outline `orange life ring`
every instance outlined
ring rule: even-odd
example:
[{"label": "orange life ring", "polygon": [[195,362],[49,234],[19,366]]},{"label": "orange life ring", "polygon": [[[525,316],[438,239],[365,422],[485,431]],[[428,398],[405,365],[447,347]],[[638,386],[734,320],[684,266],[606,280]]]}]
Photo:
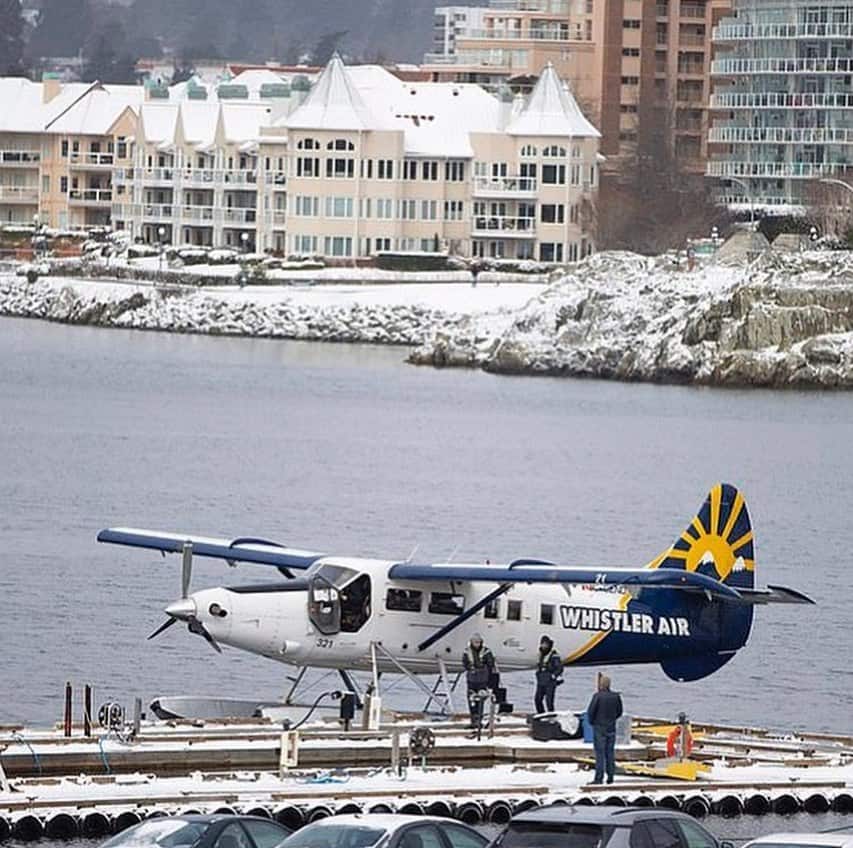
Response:
[{"label": "orange life ring", "polygon": [[689,727],[684,727],[683,747],[684,751],[679,751],[680,743],[682,735],[682,725],[677,725],[671,731],[667,737],[666,748],[668,757],[674,757],[679,755],[682,757],[688,757],[692,751],[694,742],[692,734]]}]

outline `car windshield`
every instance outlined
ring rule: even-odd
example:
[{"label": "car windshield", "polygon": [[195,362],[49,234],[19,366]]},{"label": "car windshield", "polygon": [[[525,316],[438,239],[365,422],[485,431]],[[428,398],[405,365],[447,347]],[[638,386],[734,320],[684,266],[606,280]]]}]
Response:
[{"label": "car windshield", "polygon": [[599,825],[562,825],[553,823],[517,822],[510,825],[500,840],[500,848],[601,848],[603,831]]},{"label": "car windshield", "polygon": [[355,825],[339,825],[315,823],[299,830],[282,842],[279,848],[368,848],[377,844],[385,834],[384,829]]},{"label": "car windshield", "polygon": [[101,848],[118,848],[118,846],[160,846],[160,848],[177,848],[177,846],[190,846],[197,842],[205,832],[208,824],[179,819],[161,818],[146,821],[118,834],[103,844]]}]

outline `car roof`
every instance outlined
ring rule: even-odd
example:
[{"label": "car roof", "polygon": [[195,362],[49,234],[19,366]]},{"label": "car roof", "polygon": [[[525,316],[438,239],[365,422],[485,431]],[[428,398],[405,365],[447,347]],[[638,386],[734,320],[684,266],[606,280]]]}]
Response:
[{"label": "car roof", "polygon": [[607,826],[630,826],[636,821],[646,818],[682,818],[687,819],[691,817],[677,811],[660,808],[609,806],[594,806],[582,805],[554,805],[531,810],[513,816],[509,824],[522,823],[576,824]]},{"label": "car roof", "polygon": [[437,823],[443,825],[451,824],[468,828],[464,824],[456,820],[433,816],[428,816],[386,813],[356,813],[339,815],[324,818],[312,823],[319,826],[332,825],[344,825],[377,828],[393,831],[405,825],[416,823]]},{"label": "car roof", "polygon": [[178,820],[203,824],[209,824],[223,820],[229,819],[250,820],[269,822],[280,826],[287,830],[275,820],[257,816],[224,813],[202,814],[189,813],[170,816],[160,816],[144,819],[142,823],[160,820]]},{"label": "car roof", "polygon": [[841,832],[829,833],[812,832],[790,833],[789,832],[765,835],[750,841],[747,845],[779,844],[788,845],[806,845],[829,846],[833,848],[845,848],[845,846],[853,846],[853,834]]}]

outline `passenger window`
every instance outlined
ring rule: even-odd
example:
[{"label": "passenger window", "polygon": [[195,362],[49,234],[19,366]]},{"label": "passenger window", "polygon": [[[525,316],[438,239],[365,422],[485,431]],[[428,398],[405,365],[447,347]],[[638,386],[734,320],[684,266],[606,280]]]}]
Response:
[{"label": "passenger window", "polygon": [[500,599],[493,599],[484,607],[484,618],[489,619],[498,619],[500,612]]},{"label": "passenger window", "polygon": [[430,825],[416,825],[406,829],[403,833],[399,840],[397,848],[444,848],[440,835],[434,826]]},{"label": "passenger window", "polygon": [[273,848],[281,842],[285,837],[282,828],[270,822],[266,822],[249,820],[244,820],[243,825],[249,832],[257,848]]},{"label": "passenger window", "polygon": [[433,592],[430,599],[429,608],[430,613],[446,615],[460,615],[464,610],[464,596],[450,593]]},{"label": "passenger window", "polygon": [[717,848],[716,841],[712,836],[699,825],[689,821],[679,821],[678,824],[685,842],[688,848]]},{"label": "passenger window", "polygon": [[540,607],[540,624],[547,625],[553,625],[554,621],[554,605],[548,604],[542,604]]},{"label": "passenger window", "polygon": [[650,848],[682,848],[679,830],[674,820],[661,818],[662,819],[651,819],[644,822],[647,832]]},{"label": "passenger window", "polygon": [[507,607],[507,620],[512,621],[521,621],[522,602],[517,600],[509,600]]},{"label": "passenger window", "polygon": [[401,611],[420,612],[422,604],[422,592],[418,590],[414,590],[389,588],[386,595],[386,609],[392,611]]},{"label": "passenger window", "polygon": [[442,828],[445,836],[453,848],[482,848],[487,844],[487,840],[478,834],[469,831],[457,825],[449,824],[443,824]]},{"label": "passenger window", "polygon": [[350,633],[357,632],[369,620],[371,613],[371,584],[370,577],[364,574],[343,588],[340,593],[341,611],[341,630]]},{"label": "passenger window", "polygon": [[226,826],[217,838],[214,844],[214,848],[252,848],[250,841],[247,835],[240,825],[235,822]]}]

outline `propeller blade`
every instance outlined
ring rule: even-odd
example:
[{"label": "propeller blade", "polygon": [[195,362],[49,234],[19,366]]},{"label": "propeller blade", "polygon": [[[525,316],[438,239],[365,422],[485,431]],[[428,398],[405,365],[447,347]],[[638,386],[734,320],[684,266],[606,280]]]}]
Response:
[{"label": "propeller blade", "polygon": [[153,632],[146,638],[149,640],[154,639],[167,629],[176,623],[177,619],[173,617],[170,617],[164,622]]},{"label": "propeller blade", "polygon": [[188,596],[192,570],[192,543],[188,541],[183,543],[182,556],[182,573],[181,598],[185,600]]},{"label": "propeller blade", "polygon": [[192,633],[202,636],[220,655],[222,652],[221,648],[213,637],[198,618],[192,616],[188,622],[188,630]]}]

